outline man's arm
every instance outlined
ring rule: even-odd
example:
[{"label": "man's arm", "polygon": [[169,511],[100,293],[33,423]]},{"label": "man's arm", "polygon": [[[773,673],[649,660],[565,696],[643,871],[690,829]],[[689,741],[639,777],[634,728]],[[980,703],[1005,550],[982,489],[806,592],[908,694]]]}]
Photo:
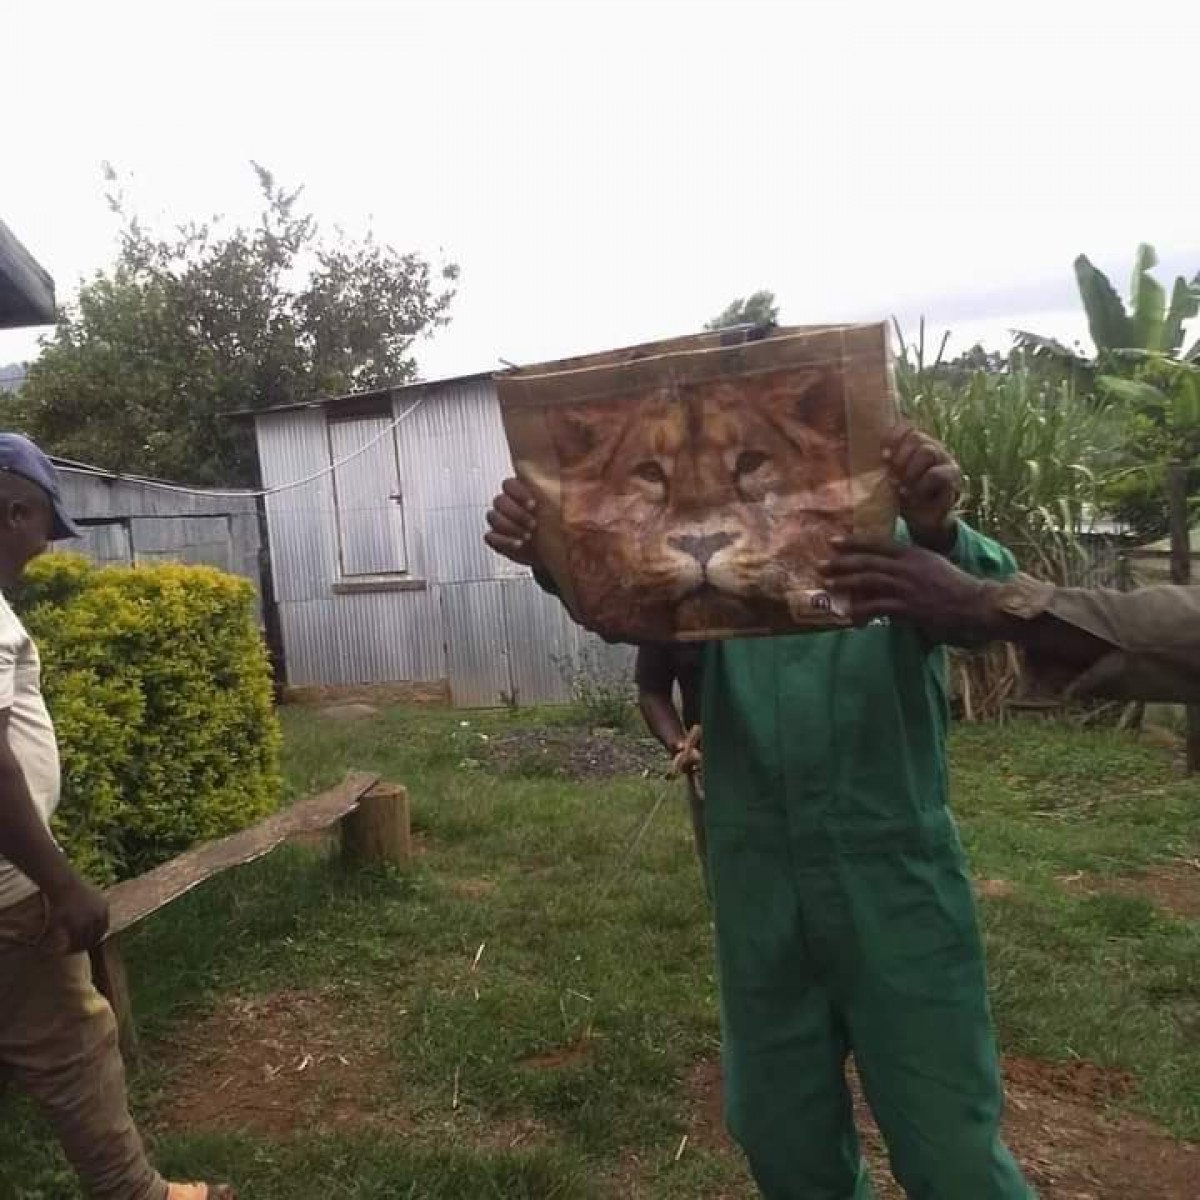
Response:
[{"label": "man's arm", "polygon": [[11,709],[2,709],[0,713],[0,855],[15,866],[47,896],[56,894],[70,883],[74,875],[73,869],[54,841],[42,820],[29,793],[23,772],[12,752],[8,738],[8,728]]},{"label": "man's arm", "polygon": [[53,839],[42,820],[29,793],[25,776],[11,749],[8,729],[11,709],[0,709],[0,855],[32,881],[49,901],[52,918],[65,929],[72,951],[87,950],[102,940],[108,925],[108,905],[99,891],[79,877]]},{"label": "man's arm", "polygon": [[639,695],[639,707],[648,729],[670,752],[677,752],[684,741],[685,731],[674,701],[674,691],[677,675],[673,654],[669,646],[645,645],[638,649],[635,668],[635,680]]},{"label": "man's arm", "polygon": [[1033,580],[1019,580],[1010,586],[997,588],[991,598],[991,625],[997,637],[1023,644],[1035,677],[1069,676],[1063,682],[1068,695],[1169,703],[1200,703],[1200,588],[1161,586],[1122,592],[1105,589],[1050,588]]},{"label": "man's arm", "polygon": [[849,598],[856,622],[886,616],[911,620],[936,639],[965,645],[1003,639],[1023,646],[1033,673],[1072,695],[1090,695],[1121,699],[1185,703],[1200,702],[1200,588],[1159,587],[1127,592],[1060,588],[1022,576],[1003,582],[967,574],[945,558],[910,545],[848,540],[824,570],[830,589]]}]

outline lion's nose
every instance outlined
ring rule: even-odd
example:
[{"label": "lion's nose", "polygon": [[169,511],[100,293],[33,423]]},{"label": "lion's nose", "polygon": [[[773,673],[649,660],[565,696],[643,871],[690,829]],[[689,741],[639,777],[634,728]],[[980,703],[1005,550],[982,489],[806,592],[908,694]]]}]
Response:
[{"label": "lion's nose", "polygon": [[672,546],[690,555],[702,565],[707,565],[712,556],[735,540],[732,534],[722,532],[703,535],[680,535],[669,539]]}]

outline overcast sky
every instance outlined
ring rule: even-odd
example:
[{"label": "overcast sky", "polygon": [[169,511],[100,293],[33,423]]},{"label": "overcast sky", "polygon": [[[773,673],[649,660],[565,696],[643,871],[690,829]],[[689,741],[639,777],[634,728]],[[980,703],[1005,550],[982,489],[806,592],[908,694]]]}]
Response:
[{"label": "overcast sky", "polygon": [[[0,216],[53,275],[64,300],[81,277],[112,260],[114,226],[103,202],[102,160],[132,176],[131,195],[141,211],[175,221],[221,212],[245,220],[257,210],[250,158],[303,186],[318,218],[462,265],[453,323],[418,351],[426,378],[493,368],[499,356],[521,362],[694,330],[736,296],[764,286],[776,291],[788,324],[899,316],[911,328],[919,312],[968,341],[1024,324],[1068,338],[1081,335],[1070,265],[1081,250],[1125,279],[1136,243],[1153,241],[1173,269],[1200,271],[1200,161],[1196,72],[1200,3],[1081,4],[1070,0],[850,3],[672,0],[439,3],[270,0],[72,3],[0,0],[5,118],[0,125]],[[35,352],[36,335],[0,332],[0,364]]]}]

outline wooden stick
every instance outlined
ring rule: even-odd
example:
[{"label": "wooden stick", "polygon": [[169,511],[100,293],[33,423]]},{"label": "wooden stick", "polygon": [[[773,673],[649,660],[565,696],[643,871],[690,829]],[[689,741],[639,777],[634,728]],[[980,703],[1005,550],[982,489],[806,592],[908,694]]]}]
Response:
[{"label": "wooden stick", "polygon": [[[1187,479],[1187,469],[1183,463],[1175,462],[1169,465],[1168,475],[1169,524],[1171,549],[1171,577],[1174,584],[1186,586],[1191,583],[1191,541]],[[1190,705],[1187,709],[1186,763],[1188,773],[1200,772],[1200,706]]]},{"label": "wooden stick", "polygon": [[132,1066],[138,1063],[140,1056],[140,1048],[125,965],[117,937],[110,937],[90,953],[94,984],[109,1003],[117,1020],[119,1044],[122,1056],[126,1063]]}]

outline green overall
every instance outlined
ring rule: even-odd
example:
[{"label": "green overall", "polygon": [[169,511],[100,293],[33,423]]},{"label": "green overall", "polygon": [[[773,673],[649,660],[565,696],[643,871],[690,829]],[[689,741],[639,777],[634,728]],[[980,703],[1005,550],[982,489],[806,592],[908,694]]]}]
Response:
[{"label": "green overall", "polygon": [[[912,628],[896,622],[841,632],[711,643],[705,652],[703,713],[708,849],[717,930],[726,1120],[767,1200],[866,1200],[873,1195],[862,1165],[844,1072],[850,1052],[889,1150],[893,1172],[912,1200],[1009,1200],[1034,1196],[999,1136],[1002,1092],[986,990],[984,961],[964,856],[947,804],[945,663],[943,649],[931,646]],[[1003,577],[1015,570],[1012,558],[997,544],[961,525],[952,560],[978,576]]]}]

